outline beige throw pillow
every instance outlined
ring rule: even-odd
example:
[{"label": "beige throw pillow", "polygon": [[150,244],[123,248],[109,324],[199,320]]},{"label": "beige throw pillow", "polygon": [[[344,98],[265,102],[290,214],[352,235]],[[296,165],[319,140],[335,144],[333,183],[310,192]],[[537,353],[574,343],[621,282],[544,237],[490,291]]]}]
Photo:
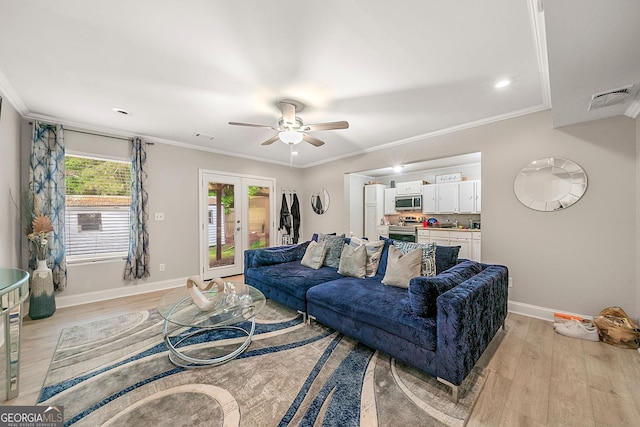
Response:
[{"label": "beige throw pillow", "polygon": [[391,244],[389,248],[387,268],[382,283],[386,285],[394,286],[408,289],[410,280],[412,277],[420,276],[422,255],[422,248],[412,250],[406,254],[402,254],[400,250]]},{"label": "beige throw pillow", "polygon": [[366,277],[370,277],[374,276],[377,272],[381,256],[384,246],[384,241],[372,241],[370,242],[366,240],[360,239],[356,237],[352,237],[350,243],[351,248],[356,248],[361,245],[365,246],[367,255],[366,268]]},{"label": "beige throw pillow", "polygon": [[301,261],[301,265],[315,269],[319,269],[322,265],[325,257],[326,251],[326,242],[324,241],[320,243],[313,241],[312,240],[309,244]]},{"label": "beige throw pillow", "polygon": [[346,244],[344,244],[339,263],[338,273],[342,275],[360,278],[364,278],[366,274],[366,265],[367,257],[365,245],[361,245],[355,249]]}]

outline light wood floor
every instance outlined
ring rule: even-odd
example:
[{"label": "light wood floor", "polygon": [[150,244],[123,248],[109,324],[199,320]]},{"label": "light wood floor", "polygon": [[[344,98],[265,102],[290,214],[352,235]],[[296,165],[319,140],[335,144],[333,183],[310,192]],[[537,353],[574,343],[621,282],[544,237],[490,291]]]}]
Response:
[{"label": "light wood floor", "polygon": [[[506,324],[506,331],[500,331],[478,364],[489,370],[488,379],[472,413],[468,426],[625,426],[640,425],[640,353],[634,350],[620,349],[606,344],[564,337],[554,332],[550,322],[509,313]],[[61,330],[67,327],[135,311],[155,308],[159,299],[166,291],[161,291],[143,295],[60,309],[50,318],[33,321],[26,318],[24,322],[21,358],[21,380],[19,397],[1,404],[5,405],[34,405],[43,382]]]}]

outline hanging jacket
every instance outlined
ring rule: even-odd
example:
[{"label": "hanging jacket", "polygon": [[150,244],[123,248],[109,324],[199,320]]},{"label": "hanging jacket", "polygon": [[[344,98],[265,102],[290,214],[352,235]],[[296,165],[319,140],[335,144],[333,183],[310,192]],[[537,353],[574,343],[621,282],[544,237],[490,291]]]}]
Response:
[{"label": "hanging jacket", "polygon": [[293,193],[293,199],[291,207],[291,214],[293,218],[293,244],[297,244],[299,239],[300,217],[300,209],[297,194]]},{"label": "hanging jacket", "polygon": [[285,194],[283,194],[282,199],[282,203],[280,213],[280,219],[279,230],[286,229],[287,234],[290,234],[291,228],[291,219],[289,210]]}]

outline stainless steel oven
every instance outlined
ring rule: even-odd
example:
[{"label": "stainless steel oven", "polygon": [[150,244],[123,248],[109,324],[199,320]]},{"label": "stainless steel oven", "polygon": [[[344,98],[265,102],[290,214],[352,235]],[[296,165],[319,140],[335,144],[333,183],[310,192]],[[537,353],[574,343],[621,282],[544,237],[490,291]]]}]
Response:
[{"label": "stainless steel oven", "polygon": [[411,242],[416,242],[417,240],[416,232],[416,228],[412,226],[389,226],[389,238],[395,240]]}]

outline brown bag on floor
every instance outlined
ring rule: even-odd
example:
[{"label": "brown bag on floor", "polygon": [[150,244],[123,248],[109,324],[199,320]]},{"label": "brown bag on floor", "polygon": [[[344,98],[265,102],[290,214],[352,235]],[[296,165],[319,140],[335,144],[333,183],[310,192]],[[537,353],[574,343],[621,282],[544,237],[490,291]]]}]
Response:
[{"label": "brown bag on floor", "polygon": [[640,342],[640,330],[637,325],[625,312],[621,307],[608,307],[601,311],[599,316],[594,321],[595,325],[598,327],[601,341],[619,347],[637,349]]}]

